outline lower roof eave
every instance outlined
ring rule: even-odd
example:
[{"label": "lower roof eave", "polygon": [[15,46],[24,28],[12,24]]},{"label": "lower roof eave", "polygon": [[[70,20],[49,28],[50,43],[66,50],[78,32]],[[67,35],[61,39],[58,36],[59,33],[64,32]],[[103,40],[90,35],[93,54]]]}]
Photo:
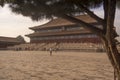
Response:
[{"label": "lower roof eave", "polygon": [[39,37],[52,36],[59,36],[68,35],[72,35],[85,34],[92,34],[90,33],[71,33],[69,34],[51,34],[47,35],[49,34],[45,35],[37,35],[31,34],[27,36],[29,37]]}]

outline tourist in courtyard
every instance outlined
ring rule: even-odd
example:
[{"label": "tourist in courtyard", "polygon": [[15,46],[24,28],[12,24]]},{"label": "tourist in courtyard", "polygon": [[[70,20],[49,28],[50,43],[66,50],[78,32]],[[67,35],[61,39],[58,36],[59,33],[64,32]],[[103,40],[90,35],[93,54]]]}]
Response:
[{"label": "tourist in courtyard", "polygon": [[52,48],[49,49],[50,53],[50,56],[52,56]]}]

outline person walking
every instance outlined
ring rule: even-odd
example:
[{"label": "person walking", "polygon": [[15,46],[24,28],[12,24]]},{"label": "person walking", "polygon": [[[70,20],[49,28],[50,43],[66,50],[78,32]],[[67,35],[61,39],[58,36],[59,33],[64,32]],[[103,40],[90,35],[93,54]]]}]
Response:
[{"label": "person walking", "polygon": [[52,56],[52,48],[49,49],[50,53],[50,56]]}]

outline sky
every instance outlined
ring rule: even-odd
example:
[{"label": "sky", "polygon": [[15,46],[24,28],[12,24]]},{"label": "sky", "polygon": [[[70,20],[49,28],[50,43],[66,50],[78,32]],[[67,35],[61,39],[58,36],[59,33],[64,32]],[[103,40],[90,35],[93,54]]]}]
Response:
[{"label": "sky", "polygon": [[28,28],[30,27],[37,26],[43,24],[47,22],[48,21],[43,20],[38,22],[33,21],[28,17],[24,17],[24,16],[13,13],[11,11],[8,7],[8,5],[4,5],[6,6],[2,8],[1,6],[0,9],[0,36],[11,37],[16,37],[20,35],[22,35],[28,43],[30,40],[29,38],[24,35],[29,34],[34,32]]},{"label": "sky", "polygon": [[[33,21],[28,17],[24,17],[24,16],[13,13],[11,11],[8,7],[8,5],[6,5],[2,8],[1,6],[0,9],[0,36],[13,37],[18,37],[16,36],[22,35],[28,43],[30,40],[29,38],[24,35],[29,34],[34,32],[28,28],[31,27],[32,27],[44,24],[49,21],[43,20],[37,22]],[[119,27],[120,23],[120,19],[119,21],[120,17],[120,10],[117,9],[116,13],[115,24],[116,30],[119,35],[120,35],[120,25]],[[98,8],[100,9],[95,9],[93,10],[95,14],[96,14],[101,17],[103,17],[103,14],[102,7]],[[119,39],[120,41],[120,38],[118,38]]]}]

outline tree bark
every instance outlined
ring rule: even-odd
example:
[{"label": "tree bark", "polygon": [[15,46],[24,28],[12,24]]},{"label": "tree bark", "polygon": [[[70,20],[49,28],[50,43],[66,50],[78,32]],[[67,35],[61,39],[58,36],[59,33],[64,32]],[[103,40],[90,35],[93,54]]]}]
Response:
[{"label": "tree bark", "polygon": [[112,43],[114,42],[110,43],[109,40],[111,39],[106,38],[108,39],[104,39],[103,42],[106,49],[107,57],[108,55],[109,60],[111,63],[114,69],[116,75],[115,75],[117,78],[117,80],[120,80],[120,55],[117,49],[116,44]]},{"label": "tree bark", "polygon": [[117,77],[117,80],[119,80],[120,80],[120,55],[117,49],[116,44],[116,40],[115,39],[117,35],[116,36],[116,32],[114,26],[115,11],[116,9],[116,0],[104,0],[104,9],[105,11],[104,10],[105,14],[104,12],[105,15],[104,17],[105,23],[102,25],[107,28],[103,28],[105,29],[105,35],[104,33],[105,37],[103,40],[103,41],[105,45],[107,54],[110,61],[114,69],[116,75],[114,76],[116,76],[114,79],[116,80],[116,78]]}]

